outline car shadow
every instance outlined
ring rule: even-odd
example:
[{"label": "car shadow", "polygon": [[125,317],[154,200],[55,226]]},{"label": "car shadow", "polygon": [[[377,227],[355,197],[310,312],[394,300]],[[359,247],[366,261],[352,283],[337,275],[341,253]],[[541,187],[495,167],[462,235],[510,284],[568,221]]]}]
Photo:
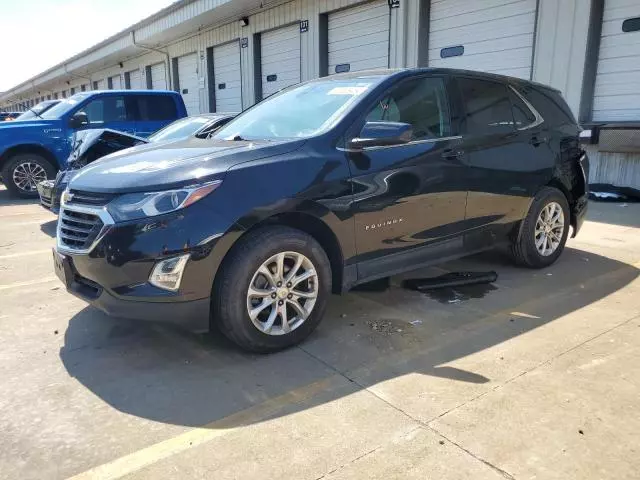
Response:
[{"label": "car shadow", "polygon": [[55,237],[56,235],[57,223],[57,219],[55,219],[46,222],[40,225],[40,230],[47,235],[51,237]]},{"label": "car shadow", "polygon": [[16,197],[12,195],[9,191],[4,185],[0,183],[0,206],[23,205],[36,204],[40,202],[38,197],[25,199]]},{"label": "car shadow", "polygon": [[[389,288],[382,291],[359,292],[331,298],[326,317],[316,332],[298,347],[270,355],[249,354],[238,350],[219,334],[196,335],[169,327],[110,318],[89,306],[70,319],[59,357],[69,374],[105,402],[121,412],[168,424],[217,428],[246,425],[310,408],[407,374],[423,374],[479,386],[491,381],[481,373],[462,370],[445,364],[519,336],[610,295],[638,277],[639,270],[630,265],[569,247],[555,267],[540,271],[513,268],[499,253],[479,256],[445,265],[446,269],[462,267],[468,270],[491,266],[501,274],[495,289],[482,298],[445,305],[422,294],[396,287],[400,280],[394,277]],[[247,409],[269,404],[269,410],[259,415],[244,415]],[[585,289],[579,287],[589,279],[603,279]],[[512,312],[517,306],[520,310],[515,317],[499,312]],[[537,298],[546,301],[530,303]]]}]

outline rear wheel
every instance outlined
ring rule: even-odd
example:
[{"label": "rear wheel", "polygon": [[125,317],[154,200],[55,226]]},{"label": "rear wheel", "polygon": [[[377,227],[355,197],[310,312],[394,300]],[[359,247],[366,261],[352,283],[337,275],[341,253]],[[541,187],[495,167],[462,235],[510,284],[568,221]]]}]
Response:
[{"label": "rear wheel", "polygon": [[542,268],[553,264],[560,256],[565,246],[569,231],[570,223],[570,217],[569,206],[566,198],[562,192],[552,187],[545,187],[536,195],[522,226],[520,237],[512,245],[511,249],[512,255],[518,264],[532,268]]},{"label": "rear wheel", "polygon": [[36,154],[27,153],[13,156],[6,163],[2,171],[3,181],[12,194],[25,198],[32,198],[38,196],[37,185],[41,181],[55,177],[55,168],[43,156]]},{"label": "rear wheel", "polygon": [[314,238],[298,230],[287,227],[276,226],[259,229],[248,234],[233,248],[218,274],[218,280],[213,292],[212,309],[214,326],[235,343],[244,349],[259,352],[272,352],[295,345],[307,337],[321,321],[331,289],[331,273],[329,261],[324,251]]}]

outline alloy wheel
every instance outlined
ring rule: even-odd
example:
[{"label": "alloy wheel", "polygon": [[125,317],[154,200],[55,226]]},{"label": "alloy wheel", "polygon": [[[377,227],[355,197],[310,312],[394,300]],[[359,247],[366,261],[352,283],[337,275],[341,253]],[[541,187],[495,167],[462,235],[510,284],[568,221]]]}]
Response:
[{"label": "alloy wheel", "polygon": [[564,213],[562,207],[556,202],[550,202],[542,209],[536,222],[535,233],[535,245],[538,252],[543,256],[551,256],[558,248],[562,241],[565,225]]},{"label": "alloy wheel", "polygon": [[305,256],[297,252],[287,251],[274,255],[263,263],[252,277],[247,294],[247,311],[254,326],[263,333],[269,335],[285,335],[300,327],[308,318],[312,311],[317,300],[319,289],[319,281],[317,272],[312,262]]},{"label": "alloy wheel", "polygon": [[39,182],[47,179],[47,174],[44,168],[40,165],[38,163],[26,161],[18,164],[13,171],[13,180],[16,186],[21,190],[27,192],[31,192],[36,191]]}]

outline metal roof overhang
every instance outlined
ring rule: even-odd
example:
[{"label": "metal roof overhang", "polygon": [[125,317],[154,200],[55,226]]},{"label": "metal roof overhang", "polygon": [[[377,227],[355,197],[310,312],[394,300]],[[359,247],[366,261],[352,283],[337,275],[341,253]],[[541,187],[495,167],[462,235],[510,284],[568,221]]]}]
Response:
[{"label": "metal roof overhang", "polygon": [[42,95],[50,93],[53,86],[65,82],[73,82],[78,79],[84,79],[88,82],[90,73],[106,68],[149,51],[139,45],[161,48],[179,39],[202,30],[225,24],[289,0],[179,0],[166,8],[94,46],[1,94],[0,102],[20,101],[22,94],[36,90]]}]

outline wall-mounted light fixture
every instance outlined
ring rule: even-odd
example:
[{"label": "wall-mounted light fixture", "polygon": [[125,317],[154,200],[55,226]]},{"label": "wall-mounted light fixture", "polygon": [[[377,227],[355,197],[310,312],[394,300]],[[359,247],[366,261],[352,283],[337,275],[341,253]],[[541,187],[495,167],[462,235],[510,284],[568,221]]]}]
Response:
[{"label": "wall-mounted light fixture", "polygon": [[245,27],[249,25],[249,21],[248,17],[243,17],[240,19],[240,23],[241,27]]}]

